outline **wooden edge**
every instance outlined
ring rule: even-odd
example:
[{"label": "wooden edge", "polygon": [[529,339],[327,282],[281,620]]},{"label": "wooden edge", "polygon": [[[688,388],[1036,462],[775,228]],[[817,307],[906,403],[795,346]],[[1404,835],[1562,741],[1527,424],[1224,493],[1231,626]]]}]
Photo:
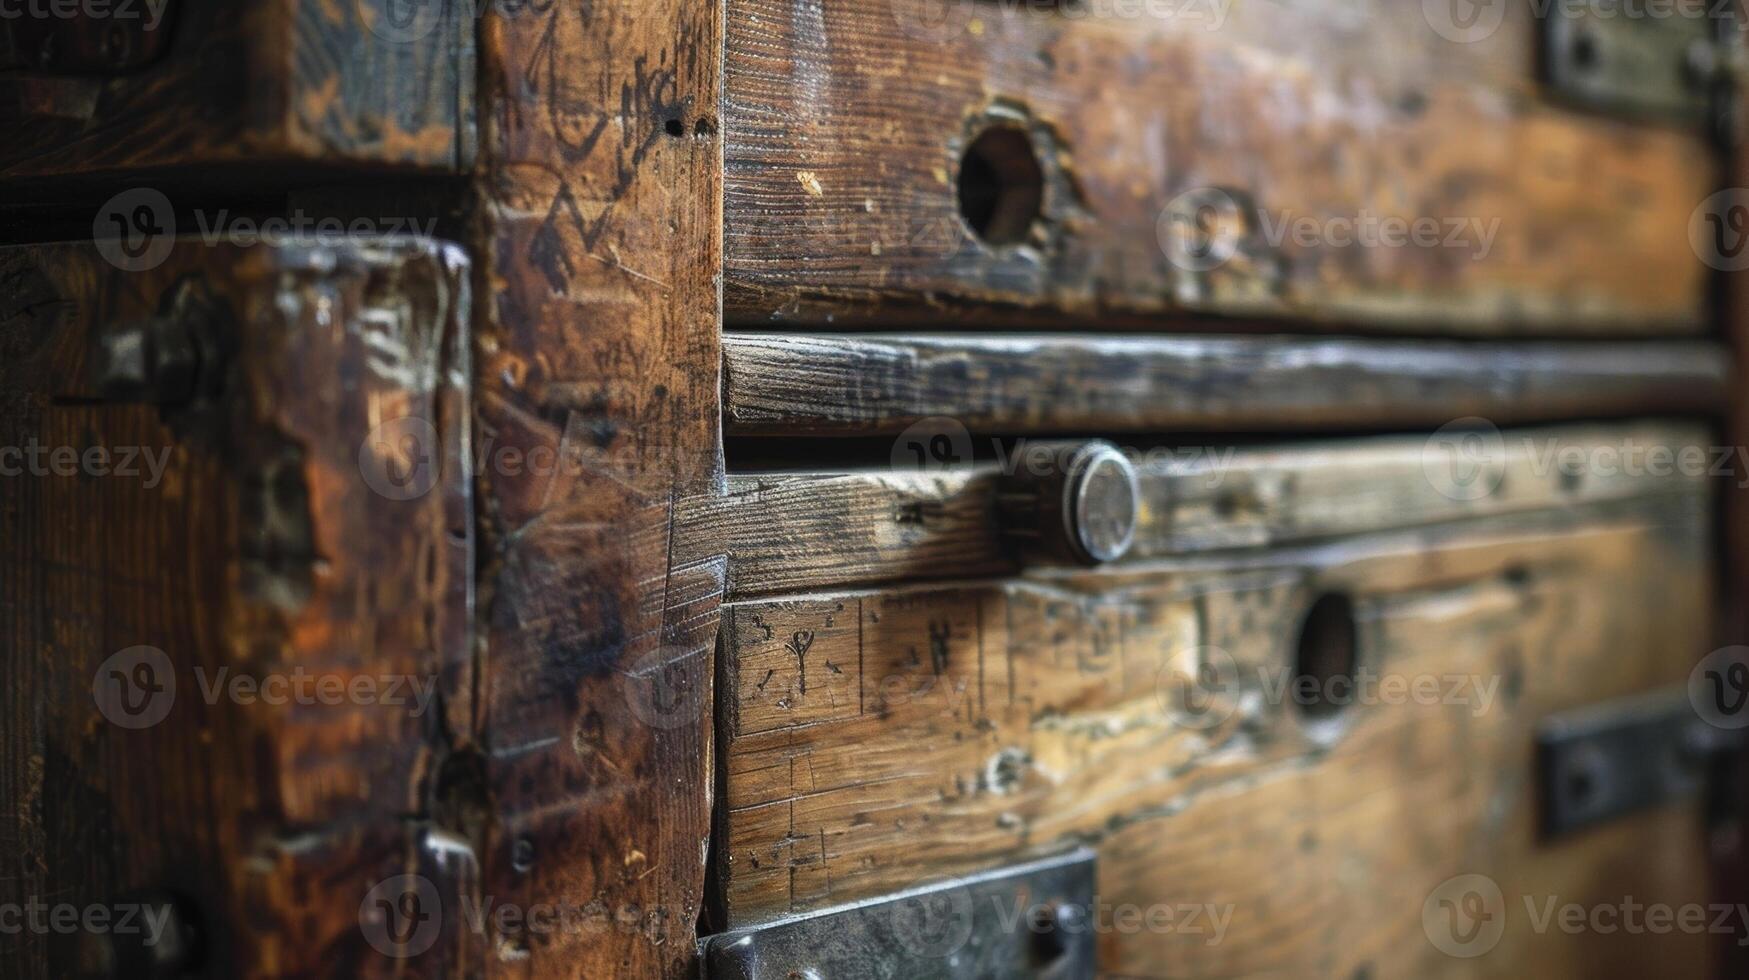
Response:
[{"label": "wooden edge", "polygon": [[[1526,8],[1470,38],[1433,3],[1351,4],[1314,0],[1252,4],[1173,4],[1175,15],[1064,16],[1056,4],[978,4],[963,0],[828,0],[801,7],[779,0],[733,0],[728,39],[727,291],[733,324],[878,325],[942,316],[999,327],[1021,317],[1062,325],[1106,314],[1145,330],[1148,317],[1183,311],[1290,319],[1314,329],[1486,335],[1694,335],[1706,330],[1704,267],[1684,240],[1697,188],[1713,180],[1718,165],[1699,130],[1632,123],[1552,104],[1536,76],[1538,22]],[[967,153],[991,125],[1026,134],[1039,175],[1037,218],[1018,232],[984,235],[958,195],[962,180],[986,181]],[[1218,24],[1183,15],[1191,6],[1231,13]],[[1397,227],[1395,242],[1380,236],[1381,221]]]},{"label": "wooden edge", "polygon": [[889,435],[928,420],[947,431],[1054,432],[1235,429],[1304,430],[1440,424],[1475,415],[1500,425],[1594,416],[1718,411],[1723,404],[1730,369],[1724,348],[1710,342],[1493,344],[1258,336],[1119,337],[798,335],[730,333],[724,339],[724,417],[730,436]]},{"label": "wooden edge", "polygon": [[678,500],[722,492],[720,385],[722,154],[718,121],[724,9],[718,1],[654,0],[603,4],[491,4],[480,24],[482,144],[477,189],[477,419],[482,445],[577,465],[484,468],[476,489],[481,517],[480,682],[483,893],[502,905],[580,910],[582,928],[545,929],[528,920],[489,922],[487,973],[537,978],[632,976],[678,980],[696,975],[694,945],[710,844],[713,656],[726,561],[674,521]]},{"label": "wooden edge", "polygon": [[[1702,491],[1737,462],[1700,421],[1638,421],[1521,429],[1450,429],[1429,437],[1395,436],[1258,447],[1177,445],[1124,448],[1137,465],[1141,494],[1136,540],[1124,562],[1136,562],[1203,552],[1269,546],[1363,532],[1640,497]],[[915,578],[932,579],[1018,572],[1023,565],[1005,544],[996,499],[1006,473],[1055,461],[1060,453],[1032,458],[1024,441],[992,444],[999,461],[951,468],[731,474],[727,498],[692,501],[681,522],[721,527],[728,537],[730,595],[738,598]]]}]

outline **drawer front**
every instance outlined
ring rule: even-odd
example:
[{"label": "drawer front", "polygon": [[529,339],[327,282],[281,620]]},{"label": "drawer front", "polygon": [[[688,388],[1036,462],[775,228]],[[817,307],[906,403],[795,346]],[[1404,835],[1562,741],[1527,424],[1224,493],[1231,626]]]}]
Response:
[{"label": "drawer front", "polygon": [[[753,926],[1089,845],[1097,854],[1096,902],[1156,915],[1153,926],[1098,925],[1099,970],[1121,976],[1583,975],[1601,963],[1705,969],[1706,936],[1577,936],[1534,926],[1546,903],[1708,902],[1700,803],[1690,798],[1553,841],[1540,838],[1535,744],[1540,725],[1558,712],[1680,685],[1709,646],[1713,619],[1708,487],[1699,474],[1655,477],[1564,498],[1532,481],[1538,464],[1519,458],[1489,478],[1522,494],[1517,504],[1469,510],[1419,464],[1463,464],[1462,452],[1417,438],[1236,453],[1225,471],[1241,491],[1270,470],[1301,488],[1260,511],[1202,513],[1187,496],[1145,483],[1138,543],[1154,542],[1145,558],[1091,573],[1037,568],[1009,577],[806,592],[766,597],[736,552],[719,653],[718,905],[728,928]],[[1467,874],[1497,883],[1506,928],[1478,962],[1453,957],[1432,907]],[[1605,445],[1707,446],[1704,428],[1638,425],[1505,433],[1505,440],[1596,461]],[[1182,500],[1184,537],[1155,503]],[[1381,489],[1372,507],[1361,496],[1371,474]],[[955,575],[946,560],[911,575]],[[1394,465],[1414,456],[1415,480]]]},{"label": "drawer front", "polygon": [[1718,179],[1716,160],[1700,130],[1626,123],[1555,106],[1536,82],[1537,21],[1517,4],[1482,44],[1441,35],[1434,5],[1335,2],[1138,4],[1126,18],[1107,17],[1099,4],[1068,13],[1050,4],[988,4],[959,0],[832,0],[802,6],[771,0],[733,0],[728,5],[725,75],[726,287],[731,321],[853,324],[899,320],[1046,324],[1095,314],[1109,323],[1160,312],[1190,311],[1476,334],[1696,333],[1704,329],[1706,268],[1688,244],[1691,215]]},{"label": "drawer front", "polygon": [[[21,906],[35,896],[87,906],[167,905],[213,976],[389,975],[398,950],[360,922],[360,907],[374,883],[416,873],[453,901],[473,872],[470,850],[406,814],[430,812],[440,730],[468,730],[473,506],[463,463],[468,429],[467,262],[452,245],[388,240],[332,248],[211,248],[179,242],[152,272],[120,273],[88,245],[25,247],[0,251],[6,301],[0,370],[6,457],[0,460],[1,631],[11,655],[0,724],[8,777],[0,786],[10,861],[0,879],[0,901]],[[8,942],[7,976],[71,976],[109,962],[116,976],[147,976],[146,959],[178,972],[197,954],[187,946],[141,947],[136,934],[27,931]],[[458,922],[431,939],[431,962],[459,962]]]},{"label": "drawer front", "polygon": [[176,0],[148,3],[116,4],[117,15],[54,21],[50,29],[29,18],[8,19],[17,63],[0,80],[0,121],[10,136],[0,154],[0,177],[24,178],[106,174],[141,168],[179,168],[161,172],[165,180],[190,179],[182,168],[252,163],[304,168],[391,167],[456,173],[469,167],[474,153],[474,24],[461,3],[404,4],[391,0],[345,0],[341,2]]}]

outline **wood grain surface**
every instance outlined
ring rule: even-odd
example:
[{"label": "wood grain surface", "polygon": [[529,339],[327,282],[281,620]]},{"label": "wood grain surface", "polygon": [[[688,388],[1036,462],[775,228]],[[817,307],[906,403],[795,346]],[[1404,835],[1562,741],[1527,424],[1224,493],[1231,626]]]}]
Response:
[{"label": "wood grain surface", "polygon": [[[1244,447],[1192,444],[1123,447],[1136,464],[1141,492],[1135,541],[1124,561],[1132,563],[1215,551],[1274,546],[1373,531],[1638,497],[1699,492],[1738,462],[1718,448],[1708,427],[1698,423],[1631,422],[1621,424],[1498,430],[1440,436],[1396,436]],[[1005,544],[997,502],[1004,474],[1058,460],[1060,452],[1039,456],[1029,439],[990,449],[1002,459],[958,467],[864,469],[731,474],[726,498],[694,502],[683,521],[722,528],[728,537],[730,596],[785,594],[899,580],[945,579],[1017,573],[1025,565]]]},{"label": "wood grain surface", "polygon": [[[0,901],[113,909],[168,896],[204,951],[176,966],[247,978],[400,975],[405,963],[375,949],[359,915],[376,883],[402,875],[424,876],[433,899],[452,904],[474,884],[474,854],[440,825],[451,729],[466,730],[471,712],[472,504],[463,464],[468,428],[467,262],[451,247],[413,241],[321,249],[211,249],[185,241],[152,271],[121,273],[87,245],[16,248],[0,251],[0,445],[24,449],[0,473],[0,633],[7,647],[0,722]],[[192,333],[199,351],[190,387],[175,398],[130,398],[84,381],[106,332],[163,313]],[[0,973],[9,977],[142,976],[140,936],[27,928],[0,942]],[[435,925],[425,963],[465,973],[469,954],[459,916]]]},{"label": "wood grain surface", "polygon": [[1465,416],[1481,416],[1498,425],[1628,413],[1718,411],[1730,372],[1725,349],[1709,342],[1576,344],[1546,343],[1484,344],[1283,337],[1183,337],[895,335],[802,335],[731,333],[724,340],[724,416],[730,435],[866,435],[895,433],[926,419],[949,420],[966,430],[1021,433],[1255,429],[1264,431],[1421,426],[1436,427]]},{"label": "wood grain surface", "polygon": [[[1194,3],[1086,6],[961,0],[832,0],[800,5],[774,0],[730,0],[726,46],[727,274],[729,318],[740,324],[1015,323],[1136,322],[1170,310],[1285,318],[1319,325],[1500,335],[1694,333],[1704,328],[1706,269],[1685,242],[1691,214],[1720,173],[1702,132],[1624,122],[1553,107],[1536,84],[1536,24],[1527,5],[1510,5],[1499,28],[1466,44],[1438,33],[1436,4],[1299,0],[1265,3]],[[987,245],[961,216],[962,155],[992,125],[1025,133],[1041,173],[1042,214],[1023,244]],[[1416,220],[1439,231],[1409,240],[1400,231]]]},{"label": "wood grain surface", "polygon": [[[282,164],[306,168],[387,167],[458,173],[469,168],[475,152],[475,24],[464,3],[402,4],[387,0],[264,0],[236,3],[189,0],[169,5],[171,17],[155,28],[171,35],[162,56],[138,70],[63,74],[23,70],[0,76],[0,123],[10,136],[0,151],[0,177],[21,178],[109,175],[140,168],[160,168],[153,180],[186,183],[205,165]],[[145,17],[149,6],[142,2],[115,6]]]},{"label": "wood grain surface", "polygon": [[[1534,726],[1547,713],[1678,683],[1709,646],[1712,604],[1703,494],[1361,535],[1315,546],[1237,552],[1112,572],[830,593],[731,603],[726,612],[720,679],[725,786],[718,819],[724,842],[717,896],[732,926],[821,908],[1084,843],[1099,850],[1098,900],[1117,906],[1197,905],[1226,912],[1226,932],[1108,928],[1099,935],[1101,969],[1115,976],[1451,976],[1580,975],[1601,963],[1699,976],[1710,953],[1704,935],[1606,937],[1535,933],[1520,896],[1585,903],[1706,900],[1703,848],[1695,806],[1678,806],[1574,840],[1537,844],[1531,763]],[[1320,720],[1304,714],[1289,688],[1296,638],[1312,599],[1332,592],[1352,599],[1361,678],[1372,672],[1375,692]],[[1422,913],[1444,881],[1465,873],[1491,876],[1510,899],[1504,941],[1483,961],[1450,960],[1433,943]]]},{"label": "wood grain surface", "polygon": [[586,928],[536,929],[524,920],[491,926],[489,974],[529,977],[690,976],[710,838],[712,660],[726,560],[677,537],[676,501],[721,492],[720,372],[721,144],[717,134],[722,11],[718,4],[661,0],[650,4],[494,4],[482,22],[482,165],[478,251],[479,438],[491,447],[479,477],[482,547],[480,695],[483,893],[502,905],[577,910]]}]

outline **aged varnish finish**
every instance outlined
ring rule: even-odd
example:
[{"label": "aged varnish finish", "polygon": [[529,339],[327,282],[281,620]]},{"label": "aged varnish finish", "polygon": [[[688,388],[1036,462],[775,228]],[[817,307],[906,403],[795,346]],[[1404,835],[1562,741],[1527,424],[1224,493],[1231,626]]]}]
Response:
[{"label": "aged varnish finish", "polygon": [[[1610,4],[940,0],[451,0],[153,0],[130,17],[89,2],[0,20],[0,977],[838,978],[1736,976],[1744,954],[1741,731],[1749,722],[1743,370],[1749,199],[1740,152],[1740,25],[1692,3],[1604,23]],[[1673,910],[1671,929],[1595,926],[1632,905]]]}]

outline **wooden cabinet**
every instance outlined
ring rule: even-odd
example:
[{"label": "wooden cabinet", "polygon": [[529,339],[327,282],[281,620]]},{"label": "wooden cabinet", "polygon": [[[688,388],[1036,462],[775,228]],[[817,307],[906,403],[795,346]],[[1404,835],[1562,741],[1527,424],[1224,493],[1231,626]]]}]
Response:
[{"label": "wooden cabinet", "polygon": [[[0,548],[0,974],[9,977],[868,978],[1734,976],[1743,972],[1740,728],[1749,726],[1745,465],[1741,280],[1749,221],[1735,102],[1736,28],[1682,4],[1638,22],[1590,8],[1391,2],[596,1],[168,0],[138,26],[94,9],[0,19]],[[150,935],[92,922],[133,910]]]},{"label": "wooden cabinet", "polygon": [[[1158,466],[1146,472],[1134,558],[1098,572],[1029,569],[997,578],[980,541],[979,478],[897,486],[880,473],[860,476],[872,506],[844,511],[772,479],[742,495],[771,528],[835,524],[838,533],[792,539],[819,569],[807,582],[756,543],[733,553],[719,664],[720,762],[718,897],[728,926],[738,929],[1088,845],[1098,853],[1097,899],[1110,908],[1213,910],[1194,928],[1120,928],[1108,918],[1097,933],[1101,969],[1132,975],[1437,975],[1453,961],[1423,934],[1423,903],[1459,875],[1486,875],[1512,894],[1606,903],[1623,887],[1643,902],[1706,903],[1705,844],[1682,827],[1701,824],[1698,802],[1609,825],[1606,831],[1551,845],[1539,837],[1534,731],[1552,713],[1686,682],[1692,663],[1667,651],[1706,648],[1713,618],[1706,481],[1683,476],[1575,486],[1555,472],[1536,474],[1529,446],[1557,458],[1630,443],[1676,449],[1707,441],[1695,426],[1638,426],[1507,431],[1508,465],[1479,477],[1499,492],[1474,495],[1425,476],[1465,460],[1418,437],[1233,452],[1222,465]],[[1504,940],[1481,964],[1486,972],[1584,975],[1603,963],[1702,970],[1710,955],[1704,935],[1637,941],[1534,935],[1516,907]],[[935,584],[867,585],[901,567],[931,578],[967,574]],[[902,497],[935,518],[905,541]]]}]

